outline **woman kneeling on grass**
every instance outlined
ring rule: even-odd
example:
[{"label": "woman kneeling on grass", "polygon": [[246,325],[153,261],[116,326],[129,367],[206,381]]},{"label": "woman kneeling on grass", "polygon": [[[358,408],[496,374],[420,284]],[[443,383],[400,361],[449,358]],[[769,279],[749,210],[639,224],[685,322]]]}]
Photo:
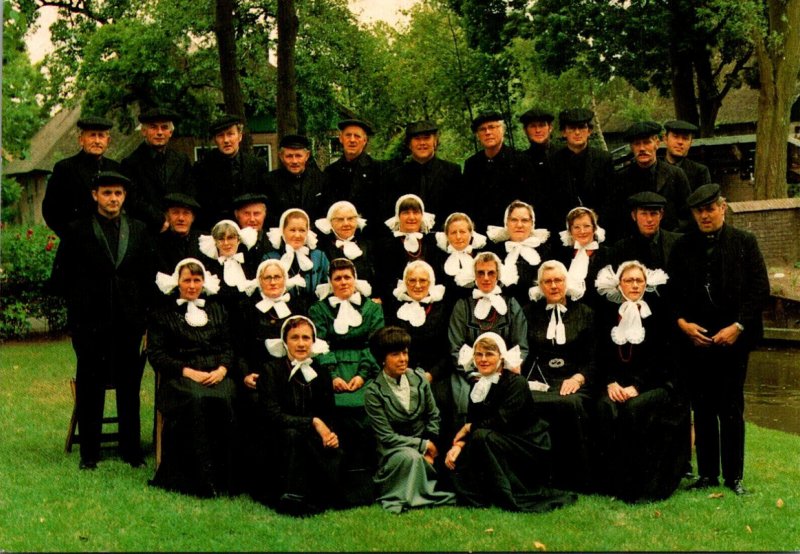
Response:
[{"label": "woman kneeling on grass", "polygon": [[455,504],[455,497],[452,493],[435,490],[437,473],[433,466],[440,461],[437,445],[439,441],[439,413],[424,369],[408,369],[410,335],[401,327],[389,326],[376,331],[370,339],[370,350],[382,368],[375,380],[365,387],[365,408],[378,442],[378,450],[381,457],[374,480],[379,489],[379,500],[386,511],[400,513],[406,509],[435,505]]},{"label": "woman kneeling on grass", "polygon": [[456,435],[445,460],[446,466],[454,471],[453,481],[459,503],[468,506],[496,506],[510,511],[531,512],[544,512],[573,503],[577,495],[546,488],[549,478],[549,458],[550,442],[545,423],[534,414],[533,401],[526,378],[507,369],[519,366],[519,352],[517,346],[508,352],[504,340],[494,332],[479,335],[473,346],[464,345],[460,358],[463,364],[472,364],[481,375],[471,390],[466,423]]}]

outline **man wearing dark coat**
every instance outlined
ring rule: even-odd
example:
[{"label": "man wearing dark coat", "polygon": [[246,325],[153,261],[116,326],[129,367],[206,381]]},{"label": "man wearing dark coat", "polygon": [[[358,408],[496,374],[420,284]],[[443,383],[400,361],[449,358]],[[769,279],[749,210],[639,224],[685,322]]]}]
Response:
[{"label": "man wearing dark coat", "polygon": [[528,158],[531,168],[531,181],[538,184],[539,189],[538,193],[539,203],[534,205],[537,218],[537,225],[541,228],[553,230],[560,229],[563,224],[566,213],[562,214],[552,208],[554,204],[552,199],[547,198],[548,193],[552,192],[551,183],[553,178],[550,159],[557,149],[551,139],[553,128],[554,115],[548,111],[540,108],[534,107],[523,113],[519,118],[530,144],[528,149],[523,152]]},{"label": "man wearing dark coat", "polygon": [[686,174],[691,190],[696,190],[700,185],[711,183],[711,175],[708,167],[687,157],[692,144],[693,136],[699,132],[698,127],[688,122],[680,120],[671,120],[664,123],[665,132],[664,141],[666,149],[664,160],[671,164],[681,168]]},{"label": "man wearing dark coat", "polygon": [[443,222],[450,213],[462,211],[467,207],[461,189],[461,169],[457,164],[441,159],[436,155],[439,144],[439,133],[437,125],[430,121],[418,121],[406,125],[405,143],[411,154],[411,158],[389,172],[387,186],[389,198],[393,203],[403,194],[415,194],[423,200],[427,212],[435,214],[438,222]]},{"label": "man wearing dark coat", "polygon": [[387,229],[383,222],[393,215],[394,201],[385,197],[382,185],[386,168],[384,163],[373,159],[366,151],[369,136],[373,133],[371,126],[362,120],[348,119],[338,122],[339,140],[342,145],[343,153],[339,159],[325,168],[324,172],[328,179],[329,199],[331,203],[341,200],[348,200],[354,204],[368,223],[364,230],[367,239],[387,234]]},{"label": "man wearing dark coat", "polygon": [[163,197],[169,192],[179,192],[195,196],[195,189],[191,171],[191,162],[187,156],[168,147],[178,115],[169,110],[154,108],[138,116],[144,141],[129,156],[122,160],[122,171],[131,181],[127,210],[131,216],[144,221],[153,233],[163,232],[169,227],[164,215]]},{"label": "man wearing dark coat", "polygon": [[255,229],[258,234],[256,244],[251,248],[245,251],[245,260],[244,267],[246,275],[254,275],[259,265],[265,258],[266,253],[273,249],[267,237],[265,226],[267,214],[267,196],[259,193],[246,193],[237,197],[233,200],[232,207],[235,220],[241,229],[248,227]]},{"label": "man wearing dark coat", "polygon": [[230,207],[234,198],[247,192],[266,192],[266,178],[268,170],[265,160],[244,152],[240,148],[244,131],[244,120],[238,116],[227,114],[212,122],[209,128],[209,132],[217,148],[208,152],[193,168],[194,181],[196,185],[198,202],[205,208],[198,221],[198,228],[207,232],[221,219],[232,219],[233,215]]},{"label": "man wearing dark coat", "polygon": [[679,168],[657,158],[656,154],[660,139],[661,125],[651,121],[633,123],[625,132],[625,139],[629,144],[634,157],[634,162],[621,171],[618,177],[619,184],[617,198],[617,217],[608,223],[614,225],[613,237],[617,238],[633,231],[631,223],[627,221],[624,212],[624,200],[635,193],[645,191],[657,192],[667,200],[661,227],[670,231],[682,231],[688,228],[691,217],[685,200],[691,192],[686,174]]},{"label": "man wearing dark coat", "polygon": [[[591,207],[598,215],[600,224],[608,231],[607,225],[609,217],[611,197],[615,181],[613,161],[610,153],[588,143],[593,129],[594,111],[581,108],[570,108],[559,113],[559,128],[567,146],[553,153],[550,158],[552,180],[544,191],[546,204],[551,218],[558,224],[554,229],[561,228],[569,211],[578,206]],[[537,209],[537,217],[541,211]]]},{"label": "man wearing dark coat", "polygon": [[467,212],[472,218],[477,229],[483,231],[489,225],[502,225],[506,207],[514,200],[520,200],[535,205],[537,201],[535,188],[536,184],[531,181],[531,169],[526,156],[512,147],[504,144],[504,139],[506,127],[502,116],[498,111],[479,114],[472,122],[471,129],[483,148],[465,161],[464,168],[464,192],[468,197],[471,206]]},{"label": "man wearing dark coat", "polygon": [[311,145],[310,140],[304,135],[285,135],[279,142],[279,156],[281,167],[269,173],[266,180],[266,193],[270,201],[270,214],[268,218],[269,226],[277,226],[281,215],[289,208],[301,208],[308,214],[312,223],[317,219],[324,217],[331,202],[329,196],[328,178],[318,167],[311,155],[310,149]]},{"label": "man wearing dark coat", "polygon": [[616,242],[608,252],[609,261],[615,268],[625,261],[637,260],[643,263],[648,269],[667,269],[673,245],[682,234],[661,229],[660,225],[664,212],[664,207],[667,201],[664,197],[654,192],[645,191],[634,194],[628,198],[627,202],[631,210],[631,217],[636,225],[636,232]]},{"label": "man wearing dark coat", "polygon": [[763,335],[762,313],[770,293],[767,270],[755,237],[749,232],[732,227],[725,222],[726,204],[717,184],[706,184],[694,191],[687,200],[697,227],[676,241],[668,268],[671,303],[678,327],[685,381],[694,411],[695,442],[699,477],[694,486],[699,489],[718,485],[720,462],[725,486],[738,495],[747,493],[742,483],[744,460],[744,400],[743,389],[750,352]]},{"label": "man wearing dark coat", "polygon": [[57,162],[50,177],[42,206],[42,214],[46,224],[59,236],[63,236],[70,222],[89,216],[97,210],[91,194],[93,180],[102,171],[120,171],[120,164],[104,156],[110,142],[110,130],[113,126],[113,121],[99,117],[86,117],[79,120],[77,124],[79,129],[78,140],[82,150],[75,155]]},{"label": "man wearing dark coat", "polygon": [[200,254],[199,243],[200,231],[196,229],[194,224],[201,208],[197,201],[192,197],[182,193],[170,193],[165,196],[164,201],[169,228],[164,232],[158,235],[155,240],[155,247],[158,259],[157,270],[170,275],[179,261],[188,258],[198,258]]},{"label": "man wearing dark coat", "polygon": [[122,212],[129,180],[117,172],[101,172],[91,190],[96,203],[96,213],[72,223],[63,237],[54,262],[52,279],[55,290],[66,298],[69,329],[77,359],[76,396],[80,442],[80,469],[95,469],[100,458],[100,442],[106,384],[113,384],[116,389],[117,412],[119,419],[119,444],[122,458],[134,468],[144,465],[140,444],[140,386],[144,363],[140,348],[145,328],[146,311],[152,299],[154,290],[155,262],[150,237],[143,223]]}]

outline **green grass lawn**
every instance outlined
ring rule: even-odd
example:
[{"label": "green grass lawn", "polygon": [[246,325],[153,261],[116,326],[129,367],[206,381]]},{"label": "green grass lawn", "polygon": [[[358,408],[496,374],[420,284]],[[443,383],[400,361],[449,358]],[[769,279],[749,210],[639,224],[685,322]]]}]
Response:
[{"label": "green grass lawn", "polygon": [[[45,342],[13,343],[0,346],[0,422],[0,551],[516,551],[520,550],[617,551],[783,551],[800,550],[800,437],[748,424],[745,484],[752,490],[750,496],[736,497],[723,488],[703,492],[681,490],[666,501],[630,506],[610,498],[583,495],[575,505],[546,514],[512,514],[493,509],[439,508],[414,511],[399,516],[386,513],[377,505],[302,519],[281,516],[244,496],[231,499],[196,499],[147,487],[153,472],[153,455],[148,458],[148,467],[134,470],[112,455],[93,472],[79,472],[77,448],[68,456],[63,450],[72,402],[67,382],[74,372],[74,356],[68,340]],[[148,367],[144,377],[142,413],[144,444],[149,447],[153,415],[153,377]]]}]

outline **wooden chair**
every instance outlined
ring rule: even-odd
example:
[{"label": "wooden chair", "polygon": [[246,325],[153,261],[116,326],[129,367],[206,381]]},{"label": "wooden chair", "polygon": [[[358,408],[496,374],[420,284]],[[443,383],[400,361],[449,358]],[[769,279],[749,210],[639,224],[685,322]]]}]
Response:
[{"label": "wooden chair", "polygon": [[[71,453],[73,444],[80,444],[80,437],[76,430],[78,421],[77,418],[77,407],[76,380],[73,376],[69,381],[73,402],[73,409],[69,424],[65,447],[65,453]],[[117,429],[112,432],[101,432],[101,444],[104,443],[118,442],[119,438],[118,425],[118,416],[116,415],[109,417],[103,417],[102,422],[103,425],[117,424]],[[105,391],[115,390],[114,384],[106,384]]]}]

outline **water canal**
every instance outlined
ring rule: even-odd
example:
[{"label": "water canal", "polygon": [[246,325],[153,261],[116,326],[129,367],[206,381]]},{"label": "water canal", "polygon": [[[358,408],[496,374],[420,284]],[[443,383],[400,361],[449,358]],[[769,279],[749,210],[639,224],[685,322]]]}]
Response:
[{"label": "water canal", "polygon": [[766,343],[751,353],[745,388],[745,420],[760,426],[800,435],[800,346],[788,346],[784,343]]}]

